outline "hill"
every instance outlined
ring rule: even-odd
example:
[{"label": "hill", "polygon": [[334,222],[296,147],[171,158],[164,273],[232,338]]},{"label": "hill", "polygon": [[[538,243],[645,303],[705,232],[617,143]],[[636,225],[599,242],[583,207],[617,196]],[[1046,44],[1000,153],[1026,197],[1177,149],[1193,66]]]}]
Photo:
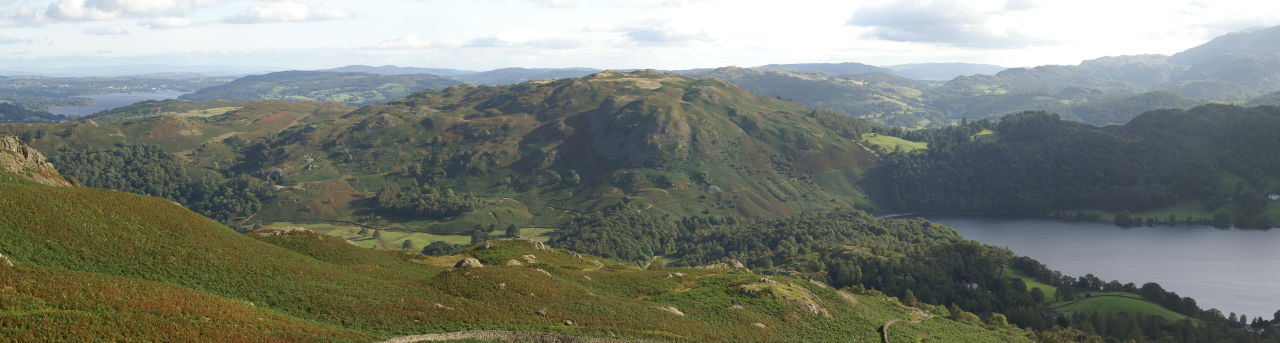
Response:
[{"label": "hill", "polygon": [[[1186,110],[1163,110],[1146,112],[1122,126],[1096,127],[1067,122],[1056,115],[1031,112],[1006,117],[999,122],[975,122],[965,126],[911,133],[905,137],[926,141],[931,149],[922,154],[896,155],[881,166],[884,178],[871,183],[888,187],[883,202],[903,211],[963,211],[1075,215],[1076,210],[1099,209],[1111,212],[1101,219],[1113,219],[1123,225],[1163,222],[1269,227],[1280,223],[1275,204],[1265,196],[1276,191],[1275,175],[1280,175],[1280,166],[1264,152],[1278,147],[1273,132],[1280,128],[1276,107],[1246,108],[1222,105],[1205,105]],[[1183,210],[1155,217],[1140,213],[1175,207]],[[983,130],[993,130],[992,139],[977,138],[975,134]]]},{"label": "hill", "polygon": [[386,65],[377,67],[362,65],[351,65],[342,67],[324,70],[321,71],[343,73],[363,73],[383,75],[401,75],[424,74],[429,74],[447,77],[453,77],[477,73],[473,71],[452,69],[435,68],[402,67],[391,65]]},{"label": "hill", "polygon": [[1249,100],[1246,104],[1246,106],[1280,106],[1280,91],[1277,91],[1259,96]]},{"label": "hill", "polygon": [[[40,148],[52,152],[72,175],[91,186],[108,187],[170,198],[218,220],[285,222],[296,220],[348,220],[362,218],[400,230],[449,235],[465,241],[477,225],[556,226],[568,213],[604,208],[625,202],[638,204],[650,213],[697,213],[762,218],[830,208],[872,208],[856,184],[863,171],[874,163],[875,156],[859,141],[873,126],[847,116],[806,109],[794,103],[753,94],[723,82],[642,71],[629,73],[605,72],[584,78],[501,86],[456,86],[356,110],[330,103],[270,101],[249,103],[168,101],[143,103],[95,116],[99,121],[3,126],[0,131],[24,137]],[[122,169],[161,166],[175,181],[162,187],[140,173],[102,174],[101,161],[117,161]],[[198,189],[239,181],[234,189],[256,190],[251,202],[217,201]]]},{"label": "hill", "polygon": [[785,71],[803,73],[821,73],[831,75],[852,75],[870,73],[888,73],[892,70],[884,68],[853,62],[845,62],[841,63],[813,63],[791,64],[771,64],[753,68],[753,69]]},{"label": "hill", "polygon": [[24,107],[16,103],[0,100],[0,123],[29,123],[56,122],[71,119],[66,116],[53,114],[42,110],[32,110]]},{"label": "hill", "polygon": [[[549,332],[554,339],[577,336],[608,336],[672,342],[769,341],[859,341],[943,339],[960,342],[1027,341],[1024,331],[986,328],[980,323],[935,316],[873,292],[850,293],[816,282],[780,276],[764,277],[730,267],[653,269],[645,270],[524,240],[493,241],[444,257],[357,248],[340,239],[293,228],[261,230],[244,236],[166,200],[100,189],[47,186],[0,180],[0,221],[5,228],[0,234],[0,291],[6,295],[0,305],[0,336],[23,341],[82,340],[109,338],[159,340],[358,341],[449,331],[504,330],[498,337],[539,337],[524,332]],[[892,332],[877,331],[884,323],[897,321]]]},{"label": "hill", "polygon": [[1231,33],[1214,39],[1204,44],[1178,53],[1171,56],[1171,60],[1177,63],[1185,65],[1195,65],[1211,61],[1225,55],[1260,55],[1273,54],[1280,51],[1280,26],[1264,28],[1258,28]]},{"label": "hill", "polygon": [[483,85],[507,85],[530,81],[581,77],[602,71],[597,69],[583,68],[503,68],[488,71],[454,76],[457,80],[468,83]]},{"label": "hill", "polygon": [[[1238,102],[1280,89],[1280,58],[1273,44],[1280,26],[1228,34],[1173,56],[1155,55],[1109,56],[1086,61],[1076,65],[1051,65],[1028,68],[997,69],[990,66],[959,64],[930,64],[891,66],[886,70],[877,70],[861,64],[824,64],[768,65],[757,69],[786,71],[795,75],[756,75],[748,77],[716,71],[696,71],[690,75],[720,78],[761,94],[793,99],[807,106],[841,112],[886,125],[908,128],[940,127],[968,120],[993,119],[1017,112],[1032,110],[1061,112],[1070,120],[1099,125],[1124,123],[1145,111],[1169,108],[1182,108],[1212,102]],[[894,83],[900,96],[886,96],[886,101],[869,100],[876,91],[858,84],[853,73],[891,73],[919,79],[949,80],[939,84],[922,83],[913,85]],[[940,73],[932,77],[922,77],[918,73]]]},{"label": "hill", "polygon": [[310,100],[339,102],[354,105],[364,105],[382,102],[426,89],[441,88],[458,84],[458,82],[437,76],[426,74],[396,75],[380,75],[361,73],[342,73],[307,71],[287,71],[260,75],[246,76],[222,85],[207,88],[179,97],[184,100],[199,101],[219,100],[238,101],[250,101],[263,99],[282,100]]},{"label": "hill", "polygon": [[957,77],[979,74],[994,74],[1008,68],[995,65],[967,63],[917,63],[913,64],[906,64],[887,66],[885,68],[890,69],[895,74],[914,79],[921,80],[946,81],[951,80]]},{"label": "hill", "polygon": [[[527,202],[515,209],[468,206],[468,212],[529,211],[528,206],[584,211],[634,201],[655,212],[706,212],[751,216],[783,215],[819,207],[866,206],[852,182],[873,156],[851,139],[870,127],[842,115],[812,112],[789,102],[756,95],[719,81],[707,81],[653,72],[606,72],[583,78],[495,87],[463,86],[421,93],[382,105],[361,109],[328,122],[308,126],[305,133],[284,132],[267,144],[274,159],[260,161],[261,168],[284,170],[285,179],[299,179],[350,189],[366,198],[383,191],[378,200],[461,193]],[[383,215],[392,213],[444,220],[459,214],[401,209],[384,202]],[[310,177],[310,165],[328,165],[356,178]],[[266,218],[289,219],[293,212],[264,211]],[[372,210],[349,206],[341,211]]]},{"label": "hill", "polygon": [[1172,92],[1164,91],[1155,91],[1112,99],[1103,99],[1066,106],[1063,106],[1056,110],[1050,110],[1060,113],[1069,120],[1099,125],[1124,124],[1143,113],[1161,109],[1187,109],[1208,103],[1203,100],[1188,98]]},{"label": "hill", "polygon": [[688,75],[693,77],[723,80],[753,92],[788,99],[809,107],[839,112],[888,125],[910,127],[925,126],[929,124],[928,119],[932,114],[929,106],[922,101],[922,91],[926,86],[920,83],[883,73],[854,75],[835,77],[824,74],[807,74],[774,70],[727,67]]},{"label": "hill", "polygon": [[0,136],[0,179],[12,181],[22,180],[52,186],[70,186],[73,184],[62,177],[42,153],[31,148],[21,141],[13,137],[5,136]]}]

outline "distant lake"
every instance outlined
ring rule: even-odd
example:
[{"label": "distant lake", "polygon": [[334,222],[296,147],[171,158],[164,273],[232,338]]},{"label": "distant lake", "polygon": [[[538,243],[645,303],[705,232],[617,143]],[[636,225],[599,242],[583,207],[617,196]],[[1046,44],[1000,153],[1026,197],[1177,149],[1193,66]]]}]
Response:
[{"label": "distant lake", "polygon": [[74,116],[83,116],[140,102],[150,100],[163,100],[176,98],[188,92],[169,90],[163,90],[154,92],[114,93],[95,95],[82,95],[77,97],[89,98],[93,100],[94,104],[87,106],[63,107],[50,109],[50,113],[56,114]]},{"label": "distant lake", "polygon": [[1104,281],[1118,280],[1122,283],[1132,282],[1140,286],[1147,282],[1156,282],[1165,289],[1196,300],[1201,309],[1216,308],[1226,314],[1232,312],[1269,318],[1280,308],[1280,230],[1240,230],[1187,225],[1125,228],[1105,223],[1064,221],[1050,218],[998,216],[958,216],[928,215],[923,218],[955,228],[963,237],[994,246],[1006,247],[1018,254],[1033,258],[1066,275],[1076,277],[1091,273]]}]

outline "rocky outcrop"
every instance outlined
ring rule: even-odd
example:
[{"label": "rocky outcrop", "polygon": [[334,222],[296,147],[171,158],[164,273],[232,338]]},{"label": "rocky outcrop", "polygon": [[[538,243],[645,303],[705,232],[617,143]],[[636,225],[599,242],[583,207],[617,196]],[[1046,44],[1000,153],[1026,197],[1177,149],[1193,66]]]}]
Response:
[{"label": "rocky outcrop", "polygon": [[281,236],[299,233],[313,233],[313,231],[304,227],[292,226],[286,226],[282,227],[275,227],[262,229],[252,234],[262,236]]},{"label": "rocky outcrop", "polygon": [[44,155],[14,137],[0,136],[0,174],[13,174],[19,177],[38,183],[53,186],[74,186],[71,182],[61,176]]},{"label": "rocky outcrop", "polygon": [[483,264],[477,259],[473,258],[466,258],[461,260],[455,264],[454,268],[482,268]]},{"label": "rocky outcrop", "polygon": [[406,336],[393,338],[382,343],[407,343],[437,341],[474,340],[485,340],[550,343],[643,343],[647,341],[628,340],[622,339],[579,337],[553,333],[509,331],[467,331],[459,332]]}]

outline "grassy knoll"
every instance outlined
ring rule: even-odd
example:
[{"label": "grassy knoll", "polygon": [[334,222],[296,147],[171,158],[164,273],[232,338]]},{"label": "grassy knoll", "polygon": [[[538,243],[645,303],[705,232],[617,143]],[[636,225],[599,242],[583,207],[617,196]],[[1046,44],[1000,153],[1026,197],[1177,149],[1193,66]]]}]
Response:
[{"label": "grassy knoll", "polygon": [[1090,297],[1070,302],[1053,308],[1060,312],[1069,313],[1088,312],[1102,314],[1114,314],[1123,313],[1152,315],[1173,321],[1177,321],[1189,319],[1186,315],[1180,314],[1153,303],[1141,299],[1131,294],[1099,293],[1092,293]]},{"label": "grassy knoll", "polygon": [[1028,288],[1028,290],[1038,288],[1043,292],[1047,301],[1052,301],[1057,299],[1057,287],[1043,283],[1034,279],[1015,269],[1011,268],[1004,268],[1003,277],[1009,279],[1021,279]]},{"label": "grassy knoll", "polygon": [[881,153],[886,153],[898,151],[909,152],[928,148],[927,143],[923,142],[915,142],[896,137],[872,133],[867,133],[862,136],[862,142],[869,145]]},{"label": "grassy knoll", "polygon": [[[1190,317],[1165,308],[1159,305],[1142,299],[1141,295],[1125,292],[1086,292],[1079,294],[1075,300],[1062,300],[1057,298],[1057,287],[1040,282],[1013,268],[1005,268],[1004,277],[1010,279],[1021,279],[1029,288],[1039,288],[1045,295],[1045,306],[1060,312],[1069,314],[1085,312],[1103,314],[1114,314],[1123,313],[1153,315],[1169,320],[1175,321],[1189,319]],[[1198,319],[1191,319],[1198,322]]]}]

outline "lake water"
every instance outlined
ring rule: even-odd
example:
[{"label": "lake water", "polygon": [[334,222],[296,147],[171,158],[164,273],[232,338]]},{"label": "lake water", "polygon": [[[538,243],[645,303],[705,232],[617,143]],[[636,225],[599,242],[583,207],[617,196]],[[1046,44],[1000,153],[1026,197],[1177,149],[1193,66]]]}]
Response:
[{"label": "lake water", "polygon": [[991,245],[1005,247],[1020,255],[1031,257],[1066,275],[1079,276],[1091,273],[1105,281],[1118,280],[1122,283],[1133,282],[1139,286],[1146,282],[1156,282],[1165,289],[1196,300],[1200,308],[1217,308],[1225,314],[1232,312],[1269,318],[1280,308],[1280,230],[1254,230],[1220,229],[1202,226],[1167,226],[1124,228],[1105,223],[1067,221],[1037,217],[980,216],[930,216],[924,218],[955,228],[964,237]]},{"label": "lake water", "polygon": [[56,114],[74,116],[83,116],[140,102],[150,100],[163,100],[176,98],[187,93],[187,92],[167,90],[152,92],[114,93],[95,95],[83,95],[77,97],[82,97],[92,99],[94,103],[88,106],[62,107],[50,109],[50,113]]}]

